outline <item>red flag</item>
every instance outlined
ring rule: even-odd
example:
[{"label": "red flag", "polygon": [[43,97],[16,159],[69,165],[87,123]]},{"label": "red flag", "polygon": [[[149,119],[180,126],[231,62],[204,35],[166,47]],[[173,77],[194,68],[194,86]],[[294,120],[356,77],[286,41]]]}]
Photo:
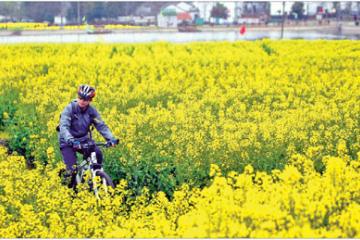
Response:
[{"label": "red flag", "polygon": [[240,34],[243,35],[246,31],[246,27],[247,26],[243,25],[242,26],[240,29]]}]

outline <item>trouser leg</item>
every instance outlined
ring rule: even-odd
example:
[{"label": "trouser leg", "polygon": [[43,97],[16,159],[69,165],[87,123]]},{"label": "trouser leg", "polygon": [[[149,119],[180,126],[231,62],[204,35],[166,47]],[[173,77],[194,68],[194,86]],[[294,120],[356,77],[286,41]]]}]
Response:
[{"label": "trouser leg", "polygon": [[98,163],[101,164],[102,164],[103,160],[103,155],[99,147],[97,146],[96,145],[95,149],[97,160]]},{"label": "trouser leg", "polygon": [[[68,146],[61,148],[61,152],[63,157],[63,160],[66,165],[67,170],[75,170],[74,167],[77,161],[76,154],[76,150],[71,147],[66,147]],[[96,145],[95,150],[98,164],[102,164],[103,160],[103,155],[99,147],[97,146]],[[82,154],[84,153],[80,150],[79,152]]]},{"label": "trouser leg", "polygon": [[76,151],[71,147],[66,146],[66,147],[61,148],[61,152],[62,154],[63,160],[66,166],[66,169],[69,170],[74,171],[75,169],[74,165],[76,164],[77,160],[76,155]]}]

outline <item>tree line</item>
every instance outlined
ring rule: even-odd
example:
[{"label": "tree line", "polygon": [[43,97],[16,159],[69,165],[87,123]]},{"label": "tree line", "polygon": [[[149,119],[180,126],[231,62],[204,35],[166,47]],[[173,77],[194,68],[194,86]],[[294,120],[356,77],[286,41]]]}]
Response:
[{"label": "tree line", "polygon": [[[55,16],[62,16],[66,17],[68,23],[72,23],[74,24],[86,22],[91,23],[104,19],[108,22],[115,21],[118,16],[122,16],[135,15],[136,9],[146,2],[30,2],[10,1],[8,2],[0,2],[0,15],[8,17],[2,21],[24,21],[45,22],[53,23]],[[227,19],[229,15],[228,9],[221,3],[217,3],[211,11],[211,17]],[[350,2],[346,3],[346,9],[340,11],[340,2],[336,1],[332,3],[336,9],[336,13],[344,15],[346,13],[351,15],[351,6],[356,4],[360,15],[360,2]],[[297,1],[292,5],[291,12],[286,14],[296,14],[298,20],[304,18],[304,2]],[[179,2],[151,2],[151,5],[156,5],[158,9],[169,4],[175,4]]]},{"label": "tree line", "polygon": [[[85,17],[86,21],[91,22],[97,19],[105,18],[108,19],[116,18],[119,16],[124,16],[132,14],[141,3],[142,2],[0,2],[0,14],[9,18],[13,21],[27,21],[42,22],[46,21],[52,23],[55,16],[65,16],[69,22],[78,23],[83,22]],[[158,2],[154,4],[162,4]]]}]

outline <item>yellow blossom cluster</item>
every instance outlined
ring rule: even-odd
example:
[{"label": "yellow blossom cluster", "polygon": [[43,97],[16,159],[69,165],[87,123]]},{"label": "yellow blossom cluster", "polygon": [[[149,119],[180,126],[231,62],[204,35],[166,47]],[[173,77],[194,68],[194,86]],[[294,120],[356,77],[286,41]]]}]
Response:
[{"label": "yellow blossom cluster", "polygon": [[[275,168],[282,168],[292,153],[303,153],[317,161],[327,154],[336,154],[338,148],[345,147],[343,154],[348,154],[353,158],[360,149],[359,118],[359,84],[360,68],[357,62],[359,58],[359,43],[351,41],[301,41],[279,42],[266,40],[253,42],[171,44],[167,43],[145,44],[80,44],[2,45],[0,62],[2,67],[0,74],[2,89],[15,88],[20,91],[21,103],[34,105],[41,121],[43,131],[36,134],[55,140],[43,147],[42,151],[57,142],[55,128],[58,123],[60,113],[70,100],[76,97],[76,87],[84,82],[95,86],[98,96],[93,103],[99,110],[103,118],[115,134],[125,143],[134,156],[139,156],[150,148],[164,156],[172,156],[176,163],[187,164],[189,170],[216,161],[223,169],[242,170],[247,163],[255,164],[256,168],[269,171]],[[270,55],[265,48],[273,48]],[[33,143],[38,144],[39,139],[35,138]]]},{"label": "yellow blossom cluster", "polygon": [[[11,104],[24,107],[28,114],[23,114],[18,108],[14,118],[25,123],[14,126],[25,126],[32,131],[28,136],[19,131],[21,144],[29,143],[35,161],[44,158],[50,163],[45,167],[40,164],[33,170],[25,170],[23,157],[2,155],[0,161],[0,237],[260,237],[359,237],[360,207],[359,184],[360,120],[360,43],[356,41],[295,40],[291,41],[263,41],[171,44],[164,42],[144,44],[15,44],[2,45],[0,52],[0,90],[2,94],[17,93],[19,97]],[[76,97],[77,86],[86,83],[96,87],[97,95],[92,104],[98,109],[106,123],[128,151],[128,155],[118,153],[116,148],[105,154],[105,162],[114,161],[124,165],[136,164],[146,159],[146,164],[160,170],[170,165],[176,168],[173,178],[182,183],[169,200],[163,192],[154,193],[144,188],[143,194],[135,198],[128,186],[129,182],[122,180],[111,196],[98,203],[92,194],[84,190],[75,196],[72,191],[61,186],[57,174],[61,164],[55,128],[59,121],[59,115],[70,100]],[[6,111],[0,114],[11,123]],[[36,117],[30,117],[32,110]]]},{"label": "yellow blossom cluster", "polygon": [[0,30],[9,30],[18,29],[35,30],[39,30],[44,29],[48,27],[48,23],[43,23],[37,22],[39,23],[33,22],[34,23],[22,22],[4,22],[0,23]]},{"label": "yellow blossom cluster", "polygon": [[[80,25],[71,25],[59,26],[53,25],[55,26],[51,26],[47,23],[37,22],[7,22],[3,23],[0,23],[0,30],[14,30],[18,29],[25,30],[59,30],[63,29],[68,30],[88,29],[89,26],[94,27],[93,25],[89,25],[83,24],[79,26]],[[135,28],[139,28],[139,26],[126,25],[122,24],[106,24],[108,25],[104,25],[105,29],[124,29]]]},{"label": "yellow blossom cluster", "polygon": [[275,170],[270,174],[254,170],[249,164],[243,173],[230,172],[225,178],[217,165],[211,165],[210,175],[213,179],[210,185],[202,189],[189,187],[185,184],[175,192],[172,200],[168,200],[163,192],[150,195],[146,189],[136,198],[130,197],[125,181],[120,182],[114,190],[99,201],[83,186],[78,194],[61,185],[57,173],[62,165],[52,168],[42,166],[32,171],[25,168],[23,157],[6,155],[6,151],[1,147],[0,160],[0,172],[1,176],[0,189],[0,237],[5,238],[60,238],[130,238],[188,237],[192,238],[217,237],[241,237],[262,238],[266,237],[290,238],[294,237],[309,238],[315,237],[326,238],[337,238],[342,237],[351,238],[360,236],[360,185],[356,183],[360,176],[360,160],[350,162],[338,157],[328,157],[324,159],[326,170],[321,176],[311,165],[311,160],[302,155],[295,155],[283,171]]}]

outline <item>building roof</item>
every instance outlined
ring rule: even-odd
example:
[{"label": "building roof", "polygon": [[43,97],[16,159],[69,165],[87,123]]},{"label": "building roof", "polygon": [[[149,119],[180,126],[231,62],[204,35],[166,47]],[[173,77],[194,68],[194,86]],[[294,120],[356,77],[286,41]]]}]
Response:
[{"label": "building roof", "polygon": [[166,7],[161,10],[161,14],[165,16],[176,16],[177,14],[187,12],[185,11],[177,6],[178,5],[170,5]]},{"label": "building roof", "polygon": [[167,16],[175,16],[180,13],[198,12],[200,10],[192,4],[184,2],[177,3],[173,2],[172,4],[166,6],[166,5],[161,9],[160,14]]},{"label": "building roof", "polygon": [[194,4],[183,2],[181,2],[176,5],[176,6],[181,9],[187,12],[190,12],[199,11],[199,9],[193,5]]},{"label": "building roof", "polygon": [[177,15],[177,19],[180,20],[190,20],[192,19],[191,15],[187,12],[181,12],[183,13],[178,13]]},{"label": "building roof", "polygon": [[167,3],[159,2],[145,2],[147,3],[143,3],[137,7],[135,11],[135,15],[140,16],[156,16]]}]

